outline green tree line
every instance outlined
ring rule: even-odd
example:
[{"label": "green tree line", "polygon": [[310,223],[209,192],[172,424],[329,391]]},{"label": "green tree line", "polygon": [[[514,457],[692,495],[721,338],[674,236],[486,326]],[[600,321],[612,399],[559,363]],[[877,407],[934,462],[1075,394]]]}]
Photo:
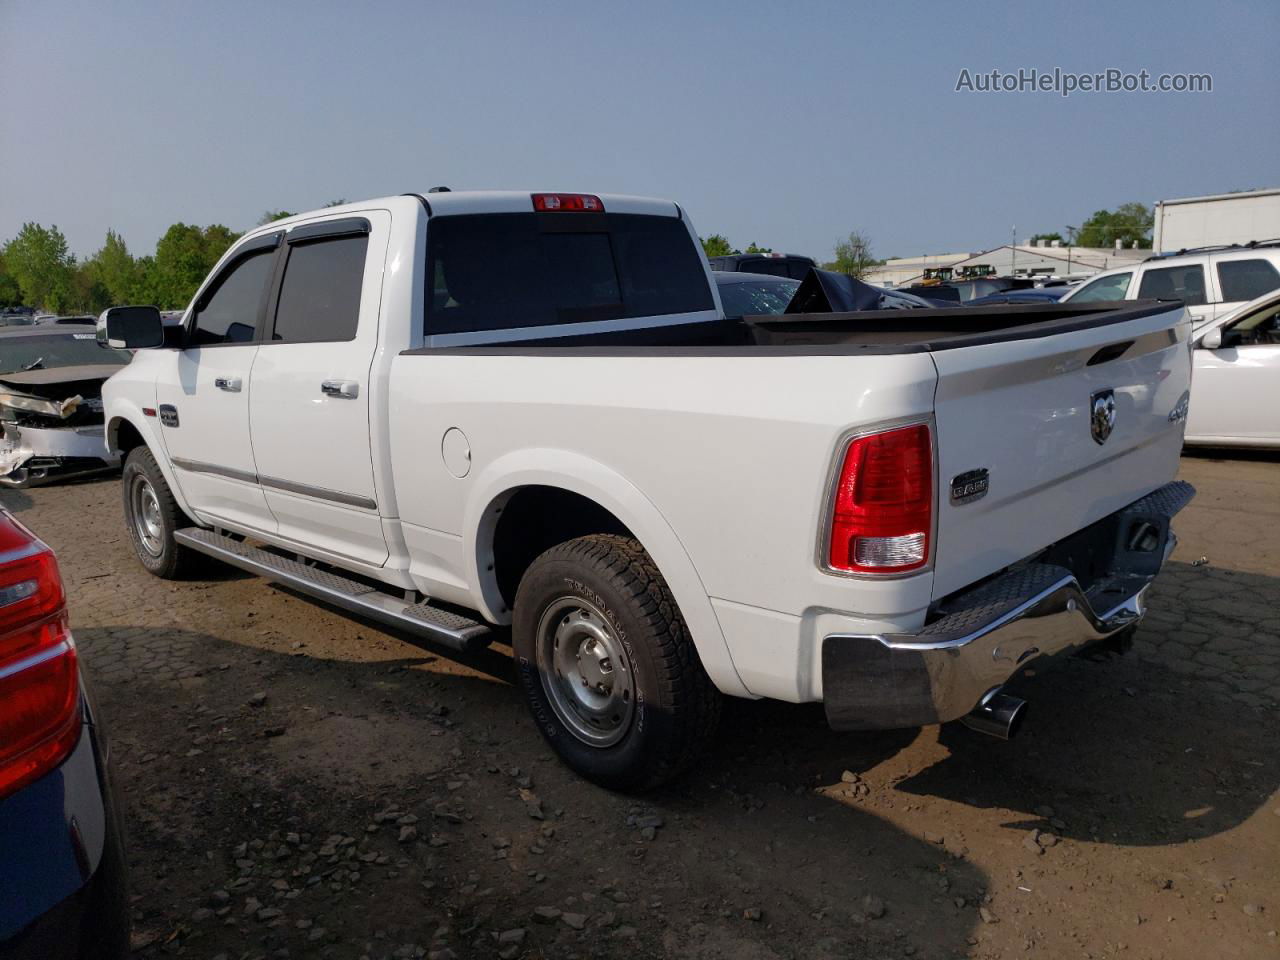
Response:
[{"label": "green tree line", "polygon": [[110,229],[100,249],[82,260],[69,253],[66,239],[56,225],[48,227],[29,221],[0,250],[0,307],[23,304],[61,314],[97,313],[109,306],[128,303],[150,303],[167,310],[185,307],[201,281],[239,234],[220,223],[203,227],[179,222],[170,226],[158,242],[154,256],[132,256],[124,239]]},{"label": "green tree line", "polygon": [[1139,248],[1151,248],[1154,221],[1153,208],[1138,202],[1120,204],[1114,211],[1104,209],[1095,212],[1078,227],[1068,226],[1064,228],[1068,235],[1065,239],[1058,231],[1034,234],[1031,238],[1032,245],[1041,240],[1053,241],[1081,247],[1102,248],[1113,247],[1118,240],[1127,248],[1136,243]]},{"label": "green tree line", "polygon": [[[881,265],[886,261],[873,257],[869,235],[860,231],[852,231],[847,237],[836,242],[833,249],[833,258],[821,264],[822,268],[860,278],[874,266]],[[773,253],[772,248],[758,245],[754,240],[744,251],[737,250],[724,235],[716,233],[700,239],[707,258],[743,253]]]},{"label": "green tree line", "polygon": [[[109,229],[101,248],[82,260],[69,253],[66,239],[56,225],[48,227],[28,221],[14,237],[0,247],[0,307],[25,305],[59,314],[98,313],[110,306],[125,304],[153,304],[162,309],[183,309],[211,269],[240,234],[221,224],[202,226],[174,222],[158,241],[154,255],[134,257],[122,236]],[[258,225],[294,215],[286,210],[265,211]],[[324,206],[341,205],[345,200],[334,200]]]}]

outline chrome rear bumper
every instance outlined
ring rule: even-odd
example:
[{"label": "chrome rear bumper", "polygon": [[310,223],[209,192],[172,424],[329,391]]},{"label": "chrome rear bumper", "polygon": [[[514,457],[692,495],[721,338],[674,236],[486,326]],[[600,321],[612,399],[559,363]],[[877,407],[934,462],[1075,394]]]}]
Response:
[{"label": "chrome rear bumper", "polygon": [[[1195,495],[1191,485],[1177,481],[1152,493],[1107,519],[1122,537],[1107,574],[1085,589],[1069,568],[1050,562],[1029,562],[948,601],[945,614],[916,634],[832,635],[824,639],[822,653],[824,700],[830,726],[843,730],[889,729],[913,727],[953,720],[968,714],[984,696],[1000,687],[1034,661],[1078,651],[1139,622],[1145,611],[1144,594],[1176,542],[1168,521]],[[1125,539],[1138,524],[1146,524],[1142,549],[1125,549]]]}]

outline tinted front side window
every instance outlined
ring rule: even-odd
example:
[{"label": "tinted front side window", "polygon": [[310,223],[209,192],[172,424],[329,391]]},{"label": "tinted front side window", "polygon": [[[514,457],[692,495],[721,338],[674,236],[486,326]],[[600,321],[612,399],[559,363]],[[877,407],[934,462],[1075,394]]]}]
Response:
[{"label": "tinted front side window", "polygon": [[1201,305],[1206,302],[1203,267],[1196,265],[1149,269],[1144,272],[1138,293],[1138,299],[1182,300],[1187,306]]},{"label": "tinted front side window", "polygon": [[368,238],[363,235],[316,240],[291,246],[281,287],[272,337],[273,342],[318,342],[351,341],[356,336]]},{"label": "tinted front side window", "polygon": [[1124,299],[1132,274],[1124,273],[1113,276],[1100,278],[1085,285],[1076,295],[1070,299],[1074,302],[1094,302],[1119,300]]},{"label": "tinted front side window", "polygon": [[1228,302],[1252,300],[1280,287],[1280,275],[1271,263],[1264,259],[1249,259],[1218,262],[1217,268],[1223,301]]},{"label": "tinted front side window", "polygon": [[427,332],[431,334],[479,331],[674,314],[712,309],[713,303],[701,259],[683,222],[671,217],[618,214],[590,216],[575,213],[448,215],[432,219],[429,228],[427,274]]},{"label": "tinted front side window", "polygon": [[274,250],[266,250],[248,256],[223,273],[212,292],[205,294],[197,310],[192,338],[193,345],[247,342],[254,338],[258,314],[274,260]]}]

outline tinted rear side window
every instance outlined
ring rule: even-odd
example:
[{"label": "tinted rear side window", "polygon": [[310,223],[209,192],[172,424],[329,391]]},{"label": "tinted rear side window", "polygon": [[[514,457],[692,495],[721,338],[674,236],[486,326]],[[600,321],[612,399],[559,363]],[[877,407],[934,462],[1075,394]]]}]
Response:
[{"label": "tinted rear side window", "polygon": [[1217,266],[1223,301],[1227,302],[1252,300],[1280,287],[1280,275],[1272,264],[1263,258],[1243,260],[1221,261]]},{"label": "tinted rear side window", "polygon": [[626,214],[530,213],[444,216],[430,220],[427,257],[427,334],[438,334],[516,328],[685,313],[714,309],[701,259],[684,223],[677,218]]},{"label": "tinted rear side window", "polygon": [[291,245],[279,296],[272,341],[295,342],[328,342],[353,340],[356,335],[368,237],[360,235],[338,237]]},{"label": "tinted rear side window", "polygon": [[1177,267],[1159,268],[1148,268],[1143,274],[1137,299],[1182,300],[1186,306],[1203,305],[1206,300],[1203,268],[1198,264]]}]

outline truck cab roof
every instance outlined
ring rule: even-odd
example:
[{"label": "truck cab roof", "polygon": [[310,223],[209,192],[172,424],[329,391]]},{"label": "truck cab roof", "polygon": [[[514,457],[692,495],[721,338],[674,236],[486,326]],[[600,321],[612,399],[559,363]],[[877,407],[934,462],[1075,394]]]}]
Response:
[{"label": "truck cab roof", "polygon": [[342,204],[301,213],[266,224],[251,233],[268,233],[312,220],[319,216],[331,216],[357,212],[375,207],[400,203],[406,198],[411,198],[423,204],[431,216],[471,214],[523,213],[534,212],[534,196],[587,196],[596,198],[604,209],[600,212],[677,217],[683,217],[679,205],[669,200],[620,194],[554,191],[473,190],[432,192],[426,190]]}]

